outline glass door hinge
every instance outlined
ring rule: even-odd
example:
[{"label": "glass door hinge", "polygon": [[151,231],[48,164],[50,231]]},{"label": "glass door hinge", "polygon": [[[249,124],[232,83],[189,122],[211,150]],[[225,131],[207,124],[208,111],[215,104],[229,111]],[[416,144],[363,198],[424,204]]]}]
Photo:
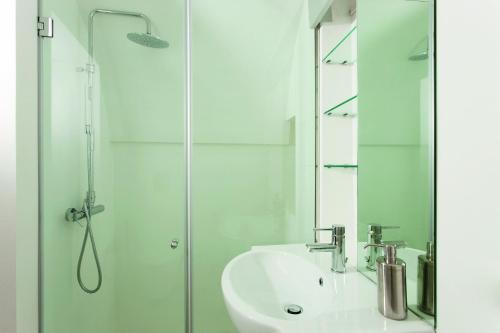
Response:
[{"label": "glass door hinge", "polygon": [[37,25],[38,35],[40,37],[49,38],[53,38],[53,19],[50,17],[38,17],[38,21]]}]

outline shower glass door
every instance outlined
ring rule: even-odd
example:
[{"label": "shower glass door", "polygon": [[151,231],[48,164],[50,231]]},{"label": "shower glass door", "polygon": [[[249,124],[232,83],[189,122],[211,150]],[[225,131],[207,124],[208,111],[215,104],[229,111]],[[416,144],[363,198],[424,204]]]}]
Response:
[{"label": "shower glass door", "polygon": [[255,246],[311,242],[313,236],[315,197],[315,59],[314,29],[310,29],[307,2],[302,0],[192,0],[192,119],[193,139],[192,162],[192,239],[193,333],[237,333],[225,308],[220,282],[224,267],[231,259]]},{"label": "shower glass door", "polygon": [[[184,332],[185,326],[185,162],[184,149],[185,79],[185,0],[160,1],[122,0],[40,0],[40,15],[54,19],[54,38],[41,38],[41,104],[40,119],[41,141],[41,328],[43,333],[137,333]],[[85,253],[81,256],[83,240]]]}]

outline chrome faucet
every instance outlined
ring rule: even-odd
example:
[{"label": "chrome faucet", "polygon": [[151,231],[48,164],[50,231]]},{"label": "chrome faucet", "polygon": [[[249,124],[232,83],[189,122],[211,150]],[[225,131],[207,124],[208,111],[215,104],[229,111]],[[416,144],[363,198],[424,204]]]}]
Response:
[{"label": "chrome faucet", "polygon": [[[368,224],[368,235],[367,244],[374,244],[378,245],[383,243],[382,236],[382,230],[389,229],[397,229],[401,227],[397,226],[383,226],[379,224]],[[376,259],[383,254],[382,253],[381,247],[373,246],[368,248],[365,257],[366,263],[366,268],[375,272],[376,268]]]},{"label": "chrome faucet", "polygon": [[335,272],[342,273],[346,272],[346,265],[347,259],[345,253],[345,226],[341,225],[334,225],[330,228],[314,228],[314,231],[329,231],[332,233],[331,242],[329,243],[320,243],[306,244],[306,246],[310,252],[332,252],[332,265],[331,270]]}]

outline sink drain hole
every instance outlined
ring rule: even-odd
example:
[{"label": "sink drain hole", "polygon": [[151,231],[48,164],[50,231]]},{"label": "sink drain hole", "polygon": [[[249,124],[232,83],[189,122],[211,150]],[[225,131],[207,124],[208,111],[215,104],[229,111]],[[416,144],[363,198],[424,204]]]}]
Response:
[{"label": "sink drain hole", "polygon": [[288,304],[290,305],[286,305],[284,309],[285,309],[286,312],[293,315],[297,315],[302,313],[303,312],[303,308],[301,306],[294,304]]}]

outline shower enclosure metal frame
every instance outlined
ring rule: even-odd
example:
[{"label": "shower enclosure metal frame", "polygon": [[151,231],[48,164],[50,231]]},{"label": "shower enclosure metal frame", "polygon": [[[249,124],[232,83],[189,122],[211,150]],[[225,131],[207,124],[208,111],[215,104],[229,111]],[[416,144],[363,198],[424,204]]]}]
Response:
[{"label": "shower enclosure metal frame", "polygon": [[185,124],[184,133],[185,135],[184,142],[186,173],[185,185],[186,187],[186,196],[185,201],[186,205],[185,238],[185,321],[186,319],[185,328],[186,333],[193,333],[193,317],[192,308],[193,304],[192,281],[192,189],[192,144],[193,140],[192,131],[192,52],[191,48],[192,40],[192,31],[191,0],[185,0],[185,93]]}]

